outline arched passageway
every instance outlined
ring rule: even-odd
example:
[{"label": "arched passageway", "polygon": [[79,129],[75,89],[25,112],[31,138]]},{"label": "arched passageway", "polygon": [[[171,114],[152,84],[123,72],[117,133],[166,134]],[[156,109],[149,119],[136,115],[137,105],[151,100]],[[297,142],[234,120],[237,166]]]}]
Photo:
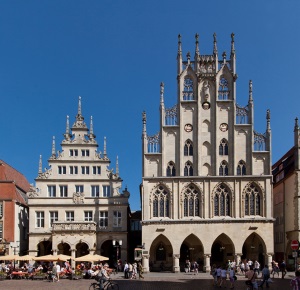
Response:
[{"label": "arched passageway", "polygon": [[89,254],[89,248],[87,244],[83,242],[79,243],[76,246],[76,258],[79,257]]},{"label": "arched passageway", "polygon": [[232,241],[227,235],[223,234],[221,234],[221,235],[217,237],[212,246],[211,251],[211,265],[215,264],[220,266],[228,264],[228,260],[232,260],[231,261],[235,259],[235,251],[234,246]]},{"label": "arched passageway", "polygon": [[242,260],[249,260],[253,261],[257,260],[260,264],[262,268],[267,262],[268,264],[267,256],[265,255],[266,251],[266,247],[264,242],[260,236],[255,233],[252,233],[245,241],[243,245],[242,252]]},{"label": "arched passageway", "polygon": [[71,256],[71,248],[69,244],[67,243],[61,243],[57,245],[58,249],[58,254],[62,254],[66,255]]},{"label": "arched passageway", "polygon": [[38,251],[37,256],[42,256],[52,254],[52,242],[48,240],[44,241],[43,241],[38,244]]}]

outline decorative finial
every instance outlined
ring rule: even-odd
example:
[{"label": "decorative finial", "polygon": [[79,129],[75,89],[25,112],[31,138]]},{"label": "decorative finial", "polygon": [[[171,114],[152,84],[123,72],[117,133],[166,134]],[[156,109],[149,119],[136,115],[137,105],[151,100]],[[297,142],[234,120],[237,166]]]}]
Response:
[{"label": "decorative finial", "polygon": [[235,54],[234,40],[234,36],[235,36],[233,32],[231,35],[231,54]]},{"label": "decorative finial", "polygon": [[188,52],[186,56],[188,61],[188,64],[190,64],[190,52]]},{"label": "decorative finial", "polygon": [[267,130],[270,130],[270,111],[268,108],[266,116],[267,122]]},{"label": "decorative finial", "polygon": [[90,122],[90,134],[93,135],[93,118],[91,115]]},{"label": "decorative finial", "polygon": [[119,168],[118,157],[117,155],[116,162],[116,175],[119,175]]},{"label": "decorative finial", "polygon": [[79,96],[78,109],[78,115],[81,115],[82,114],[81,103],[81,96]]},{"label": "decorative finial", "polygon": [[226,62],[226,55],[227,57],[225,50],[222,55],[223,59],[223,63],[225,64]]},{"label": "decorative finial", "polygon": [[143,129],[143,134],[146,134],[146,113],[144,110],[142,114]]},{"label": "decorative finial", "polygon": [[217,42],[216,35],[217,37],[216,33],[213,34],[214,42],[214,47],[213,51],[214,55],[217,55],[218,53],[217,46]]},{"label": "decorative finial", "polygon": [[179,33],[178,38],[178,54],[181,54],[182,53],[181,40],[181,36]]},{"label": "decorative finial", "polygon": [[55,157],[56,156],[55,143],[55,136],[53,136],[52,145],[52,156]]},{"label": "decorative finial", "polygon": [[198,55],[199,55],[199,34],[197,33],[196,32],[195,37],[196,43],[195,41],[196,45],[195,54]]},{"label": "decorative finial", "polygon": [[40,155],[39,162],[39,168],[38,173],[41,174],[42,172],[42,155]]},{"label": "decorative finial", "polygon": [[295,125],[294,130],[298,130],[299,128],[298,122],[298,118],[296,116],[295,121]]},{"label": "decorative finial", "polygon": [[66,131],[64,135],[64,136],[66,140],[70,140],[71,137],[70,130],[69,120],[69,116],[67,114],[66,127]]},{"label": "decorative finial", "polygon": [[160,87],[160,102],[163,103],[164,101],[164,84],[165,83],[161,82]]},{"label": "decorative finial", "polygon": [[252,80],[250,80],[249,83],[249,101],[253,101],[252,91],[253,87],[252,84]]},{"label": "decorative finial", "polygon": [[106,137],[104,137],[104,145],[103,154],[105,157],[107,153],[106,148]]}]

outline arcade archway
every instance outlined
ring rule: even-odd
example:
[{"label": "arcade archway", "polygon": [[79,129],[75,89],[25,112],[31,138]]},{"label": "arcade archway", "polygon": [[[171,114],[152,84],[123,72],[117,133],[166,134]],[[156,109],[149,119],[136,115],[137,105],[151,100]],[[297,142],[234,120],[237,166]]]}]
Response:
[{"label": "arcade archway", "polygon": [[233,243],[229,237],[225,234],[221,234],[221,235],[217,237],[212,246],[211,251],[211,265],[215,264],[220,266],[228,264],[228,260],[232,260],[231,261],[235,259],[235,251]]},{"label": "arcade archway", "polygon": [[252,233],[245,241],[242,248],[242,259],[245,260],[245,259],[253,261],[257,260],[260,264],[262,268],[268,261],[267,262],[267,258],[265,255],[266,251],[266,247],[264,242],[262,238],[258,235],[256,233]]},{"label": "arcade archway", "polygon": [[38,251],[37,256],[42,256],[52,254],[52,242],[48,240],[44,241],[41,241],[38,245],[38,247],[37,245]]}]

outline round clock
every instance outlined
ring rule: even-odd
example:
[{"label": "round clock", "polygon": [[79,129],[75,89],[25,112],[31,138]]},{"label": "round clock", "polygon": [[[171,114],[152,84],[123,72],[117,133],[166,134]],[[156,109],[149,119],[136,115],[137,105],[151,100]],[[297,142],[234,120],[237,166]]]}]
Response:
[{"label": "round clock", "polygon": [[228,124],[224,123],[220,124],[219,128],[222,132],[226,132],[228,129]]},{"label": "round clock", "polygon": [[187,132],[191,132],[193,130],[193,126],[191,124],[187,124],[184,126],[184,130]]}]

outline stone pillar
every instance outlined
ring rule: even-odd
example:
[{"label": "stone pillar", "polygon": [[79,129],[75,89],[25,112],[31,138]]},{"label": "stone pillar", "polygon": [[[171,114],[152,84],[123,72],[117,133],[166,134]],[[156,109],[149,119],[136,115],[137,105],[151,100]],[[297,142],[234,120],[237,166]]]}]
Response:
[{"label": "stone pillar", "polygon": [[55,249],[53,249],[52,252],[55,257],[57,254],[57,250],[58,252],[57,248]]},{"label": "stone pillar", "polygon": [[268,265],[270,272],[272,269],[272,254],[268,253],[267,255],[268,261]]},{"label": "stone pillar", "polygon": [[240,264],[241,260],[241,258],[242,254],[238,253],[236,254],[235,255],[236,267]]},{"label": "stone pillar", "polygon": [[207,273],[209,273],[211,271],[210,260],[211,255],[209,254],[204,254],[205,260],[203,271]]},{"label": "stone pillar", "polygon": [[173,257],[173,272],[176,273],[180,272],[180,267],[179,262],[180,254],[174,254]]},{"label": "stone pillar", "polygon": [[71,249],[71,257],[72,255],[71,263],[71,267],[75,269],[75,260],[74,260],[75,258],[75,254],[76,250],[75,249]]},{"label": "stone pillar", "polygon": [[145,273],[149,272],[149,259],[150,255],[142,255],[142,262],[143,270]]}]

